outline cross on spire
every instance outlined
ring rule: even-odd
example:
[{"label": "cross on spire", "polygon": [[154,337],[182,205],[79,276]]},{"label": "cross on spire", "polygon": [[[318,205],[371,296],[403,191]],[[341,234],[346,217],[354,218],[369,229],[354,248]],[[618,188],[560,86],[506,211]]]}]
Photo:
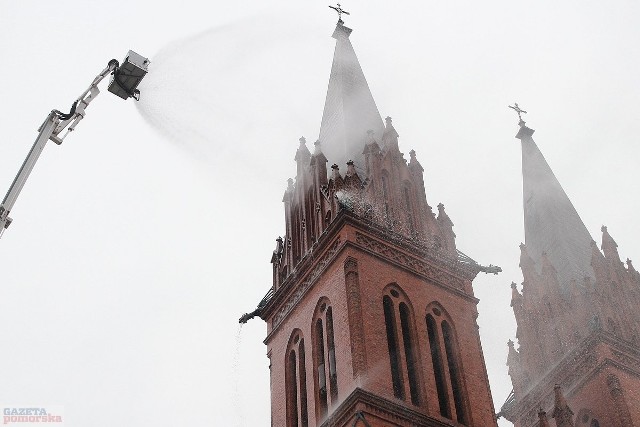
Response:
[{"label": "cross on spire", "polygon": [[509,106],[509,107],[517,112],[519,119],[520,122],[523,122],[521,115],[522,114],[524,113],[525,114],[528,112],[523,110],[517,105],[519,104],[515,103],[514,102],[514,106]]},{"label": "cross on spire", "polygon": [[342,14],[349,15],[351,14],[340,7],[342,6],[338,3],[337,2],[337,6],[333,6],[329,5],[330,8],[335,10],[338,14],[339,15],[339,19],[338,21],[339,23],[343,23],[343,22],[341,18]]}]

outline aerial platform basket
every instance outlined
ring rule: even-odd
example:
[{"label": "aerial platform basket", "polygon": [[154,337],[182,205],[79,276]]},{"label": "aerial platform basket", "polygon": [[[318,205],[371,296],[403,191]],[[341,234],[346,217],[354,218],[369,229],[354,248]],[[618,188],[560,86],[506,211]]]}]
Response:
[{"label": "aerial platform basket", "polygon": [[123,62],[118,68],[118,72],[113,74],[110,82],[108,88],[110,92],[124,99],[131,97],[138,99],[140,93],[136,88],[142,79],[147,73],[147,68],[150,61],[146,58],[130,50]]}]

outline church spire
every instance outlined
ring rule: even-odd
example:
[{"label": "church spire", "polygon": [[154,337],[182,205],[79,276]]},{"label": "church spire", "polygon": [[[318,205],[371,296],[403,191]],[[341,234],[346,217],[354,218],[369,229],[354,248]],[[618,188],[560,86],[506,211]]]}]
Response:
[{"label": "church spire", "polygon": [[380,115],[349,37],[353,30],[343,25],[343,21],[339,18],[333,36],[336,40],[336,44],[319,137],[325,154],[330,161],[344,166],[348,160],[354,160],[358,169],[362,169],[362,153],[367,141],[367,130],[373,130],[376,135],[383,135],[385,129]]},{"label": "church spire", "polygon": [[594,274],[591,265],[591,237],[573,205],[560,184],[532,137],[534,130],[527,127],[520,114],[525,112],[516,105],[515,109],[519,116],[519,131],[516,137],[522,142],[522,162],[525,242],[530,256],[539,266],[544,251],[557,271],[558,278],[561,288],[566,288],[572,279],[581,281],[586,277],[594,278]]}]

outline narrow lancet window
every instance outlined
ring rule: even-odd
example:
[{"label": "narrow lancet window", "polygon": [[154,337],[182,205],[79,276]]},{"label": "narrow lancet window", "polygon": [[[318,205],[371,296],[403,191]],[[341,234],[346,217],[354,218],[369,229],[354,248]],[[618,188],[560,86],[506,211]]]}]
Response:
[{"label": "narrow lancet window", "polygon": [[448,391],[447,391],[444,367],[440,346],[440,342],[436,320],[429,313],[426,318],[429,342],[436,386],[439,404],[440,414],[445,417],[451,418],[451,413],[449,407]]},{"label": "narrow lancet window", "polygon": [[334,407],[338,402],[338,373],[334,335],[333,312],[329,302],[326,298],[322,298],[319,302],[314,315],[314,319],[312,324],[313,332],[313,351],[315,404],[316,424],[319,425],[326,419],[329,413],[329,408]]},{"label": "narrow lancet window", "polygon": [[441,325],[449,369],[449,373],[454,400],[457,421],[462,424],[466,425],[467,423],[466,411],[464,405],[464,401],[462,380],[458,362],[458,356],[455,350],[455,348],[452,330],[447,321],[442,321]]},{"label": "narrow lancet window", "polygon": [[394,396],[401,399],[404,399],[404,387],[402,379],[402,372],[401,363],[396,332],[396,324],[393,303],[390,297],[385,295],[383,298],[383,306],[385,321],[389,354],[390,360],[392,381]]},{"label": "narrow lancet window", "polygon": [[296,354],[294,350],[289,351],[286,380],[286,386],[287,402],[286,406],[287,412],[287,427],[298,427],[298,408],[297,401],[298,403],[297,382],[297,367]]},{"label": "narrow lancet window", "polygon": [[410,390],[411,400],[414,405],[420,405],[420,400],[419,383],[418,379],[416,350],[413,343],[412,333],[412,329],[409,310],[407,305],[403,302],[399,306],[402,334],[404,345],[406,364]]},{"label": "narrow lancet window", "polygon": [[336,355],[334,339],[332,308],[328,306],[326,313],[327,336],[328,358],[329,370],[331,402],[333,406],[337,403],[338,395],[337,374],[336,359]]},{"label": "narrow lancet window", "polygon": [[319,409],[318,414],[320,420],[325,418],[327,414],[327,392],[325,368],[324,360],[325,360],[324,340],[324,336],[322,319],[317,319],[315,325],[315,330],[316,334],[315,338],[316,344],[315,348],[317,368],[317,378],[316,382],[317,390],[317,400]]},{"label": "narrow lancet window", "polygon": [[292,335],[286,355],[285,374],[286,417],[286,427],[308,427],[308,418],[305,353],[304,341],[298,329]]},{"label": "narrow lancet window", "polygon": [[306,382],[305,354],[304,343],[304,339],[301,339],[299,346],[299,358],[298,362],[299,366],[299,373],[298,377],[299,381],[300,399],[300,423],[301,427],[308,427],[307,397]]}]

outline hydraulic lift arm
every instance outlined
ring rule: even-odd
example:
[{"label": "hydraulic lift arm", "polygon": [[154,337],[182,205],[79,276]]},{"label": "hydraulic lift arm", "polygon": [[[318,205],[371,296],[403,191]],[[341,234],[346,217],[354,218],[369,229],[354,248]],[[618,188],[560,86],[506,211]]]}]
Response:
[{"label": "hydraulic lift arm", "polygon": [[52,110],[38,130],[39,134],[0,206],[0,238],[12,221],[9,215],[24,185],[47,142],[51,140],[60,146],[66,137],[78,124],[85,116],[85,111],[90,102],[94,100],[100,92],[98,85],[109,74],[113,75],[108,90],[124,99],[131,97],[139,100],[139,92],[136,88],[146,73],[149,60],[130,50],[121,67],[116,59],[112,59],[101,73],[97,75],[87,90],[82,93],[74,102],[69,113],[63,113],[57,110]]}]

